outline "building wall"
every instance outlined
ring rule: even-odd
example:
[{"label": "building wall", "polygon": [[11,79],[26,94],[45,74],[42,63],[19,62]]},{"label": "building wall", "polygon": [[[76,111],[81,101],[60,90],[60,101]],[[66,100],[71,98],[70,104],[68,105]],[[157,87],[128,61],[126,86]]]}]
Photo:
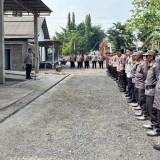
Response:
[{"label": "building wall", "polygon": [[[27,40],[25,41],[5,41],[5,49],[9,49],[10,51],[10,69],[13,70],[21,70],[25,67],[24,63],[24,59],[26,52],[27,54],[27,49],[31,47],[33,50],[34,52],[34,45],[29,44],[27,43],[31,40]],[[41,57],[40,58],[41,61],[45,61],[45,49],[43,46],[42,50],[40,47],[39,49]],[[42,28],[39,29],[39,34],[38,39],[39,41],[43,41],[44,39],[44,34]]]},{"label": "building wall", "polygon": [[[46,58],[45,53],[45,48],[43,47],[41,48],[39,48],[40,57],[40,61],[45,61]],[[40,41],[44,41],[44,33],[42,29],[42,28],[39,29],[39,33],[38,36],[39,34],[38,39]]]},{"label": "building wall", "polygon": [[24,63],[23,62],[26,51],[26,43],[24,42],[25,43],[17,44],[5,44],[5,49],[9,49],[10,51],[10,64],[11,70],[22,70],[24,66]]}]

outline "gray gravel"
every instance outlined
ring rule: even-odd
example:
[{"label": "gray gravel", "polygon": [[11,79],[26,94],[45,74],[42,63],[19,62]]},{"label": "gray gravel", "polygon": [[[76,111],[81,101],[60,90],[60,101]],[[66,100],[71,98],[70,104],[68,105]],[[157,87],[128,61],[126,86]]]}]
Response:
[{"label": "gray gravel", "polygon": [[112,81],[112,79],[106,75],[105,70],[93,69],[85,70],[80,70],[65,71],[67,73],[71,71],[72,75],[55,87],[50,90],[20,111],[2,123],[0,125],[0,160],[154,160],[160,160],[160,152],[154,150],[152,146],[159,138],[146,137],[147,130],[142,128],[143,122],[137,121],[130,106],[129,107],[123,94],[119,92],[116,83]]}]

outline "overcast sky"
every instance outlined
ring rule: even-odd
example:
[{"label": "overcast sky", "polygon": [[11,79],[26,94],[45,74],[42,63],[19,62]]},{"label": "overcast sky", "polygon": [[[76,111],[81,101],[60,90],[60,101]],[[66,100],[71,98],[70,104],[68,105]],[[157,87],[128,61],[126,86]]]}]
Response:
[{"label": "overcast sky", "polygon": [[101,25],[103,29],[107,30],[106,29],[112,26],[113,23],[120,21],[120,22],[124,22],[129,18],[131,17],[131,12],[129,11],[133,8],[131,4],[132,0],[96,0],[98,1],[92,0],[41,0],[53,11],[49,17],[47,17],[47,23],[50,35],[51,36],[53,36],[55,32],[56,31],[60,32],[61,31],[61,27],[66,27],[67,21],[68,12],[74,12],[75,14],[76,24],[78,24],[83,21],[85,20],[85,16],[88,14],[92,15],[91,16],[92,24],[95,25]]}]

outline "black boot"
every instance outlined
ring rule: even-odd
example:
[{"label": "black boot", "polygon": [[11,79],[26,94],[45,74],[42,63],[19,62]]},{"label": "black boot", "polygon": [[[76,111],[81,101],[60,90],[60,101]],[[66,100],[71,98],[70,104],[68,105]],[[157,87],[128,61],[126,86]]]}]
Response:
[{"label": "black boot", "polygon": [[160,144],[155,144],[154,143],[153,148],[160,151]]}]

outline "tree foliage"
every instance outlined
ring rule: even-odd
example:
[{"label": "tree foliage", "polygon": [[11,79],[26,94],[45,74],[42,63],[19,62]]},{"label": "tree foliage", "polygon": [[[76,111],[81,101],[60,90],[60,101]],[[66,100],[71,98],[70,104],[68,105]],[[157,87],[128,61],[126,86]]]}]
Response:
[{"label": "tree foliage", "polygon": [[[82,22],[76,26],[75,21],[75,15],[73,11],[72,15],[72,19],[70,12],[68,15],[68,19],[66,28],[62,28],[62,32],[56,32],[54,37],[53,38],[54,40],[58,40],[62,42],[63,44],[62,49],[62,53],[65,54],[73,54],[78,52],[82,52],[83,53],[88,52],[95,46],[94,50],[95,49],[98,49],[98,43],[102,41],[105,37],[106,36],[104,30],[102,30],[100,26],[92,26],[91,21],[91,16],[89,15],[86,16],[85,21],[86,22]],[[97,44],[96,46],[94,45]]]},{"label": "tree foliage", "polygon": [[127,48],[133,46],[134,37],[131,31],[127,30],[127,26],[125,23],[124,25],[119,22],[117,23],[115,23],[114,26],[109,29],[108,28],[107,35],[109,42],[111,42],[115,49],[120,49]]},{"label": "tree foliage", "polygon": [[143,43],[144,41],[144,45],[148,45],[152,43],[154,40],[159,39],[160,35],[159,36],[160,26],[160,12],[159,7],[160,9],[160,4],[159,0],[133,0],[132,3],[133,5],[132,16],[128,21],[128,25],[130,29],[134,30],[135,28],[139,30],[138,37]]}]

